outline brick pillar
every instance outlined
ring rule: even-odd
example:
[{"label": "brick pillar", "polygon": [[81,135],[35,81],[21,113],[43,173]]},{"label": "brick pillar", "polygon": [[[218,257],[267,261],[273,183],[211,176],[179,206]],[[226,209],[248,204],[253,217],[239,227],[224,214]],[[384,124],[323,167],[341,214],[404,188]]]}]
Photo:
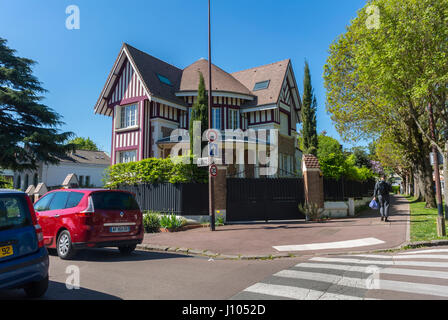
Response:
[{"label": "brick pillar", "polygon": [[214,201],[215,215],[222,214],[224,218],[224,222],[226,220],[226,216],[227,194],[227,166],[218,166],[218,173],[217,177],[213,178],[214,196]]},{"label": "brick pillar", "polygon": [[304,181],[305,200],[309,203],[313,203],[317,204],[320,208],[324,208],[324,197],[323,178],[318,159],[312,155],[303,155],[302,162],[302,166]]}]

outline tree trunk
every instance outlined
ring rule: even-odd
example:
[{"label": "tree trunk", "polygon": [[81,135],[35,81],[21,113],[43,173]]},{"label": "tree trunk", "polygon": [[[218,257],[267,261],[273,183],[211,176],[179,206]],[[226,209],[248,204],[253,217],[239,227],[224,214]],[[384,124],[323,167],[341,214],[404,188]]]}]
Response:
[{"label": "tree trunk", "polygon": [[445,209],[445,216],[448,216],[448,189],[447,185],[448,177],[448,140],[445,144],[445,148],[443,155],[443,169],[444,187],[444,191],[443,195],[444,195],[445,206],[444,211]]}]

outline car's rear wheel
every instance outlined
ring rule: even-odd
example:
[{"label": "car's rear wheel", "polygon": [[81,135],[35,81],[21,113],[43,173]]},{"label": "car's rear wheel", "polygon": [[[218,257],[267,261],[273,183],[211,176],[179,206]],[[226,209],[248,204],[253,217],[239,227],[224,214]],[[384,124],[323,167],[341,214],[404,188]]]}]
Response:
[{"label": "car's rear wheel", "polygon": [[58,256],[62,259],[65,260],[71,259],[74,255],[75,254],[75,250],[73,247],[70,234],[68,230],[63,230],[59,235],[57,241],[56,248]]},{"label": "car's rear wheel", "polygon": [[49,280],[48,276],[42,280],[37,282],[33,282],[29,284],[24,288],[26,295],[30,298],[39,298],[43,296],[46,292],[48,288],[49,284]]},{"label": "car's rear wheel", "polygon": [[135,251],[136,247],[136,245],[131,245],[127,246],[122,246],[118,247],[119,250],[121,254],[126,255],[128,255]]}]

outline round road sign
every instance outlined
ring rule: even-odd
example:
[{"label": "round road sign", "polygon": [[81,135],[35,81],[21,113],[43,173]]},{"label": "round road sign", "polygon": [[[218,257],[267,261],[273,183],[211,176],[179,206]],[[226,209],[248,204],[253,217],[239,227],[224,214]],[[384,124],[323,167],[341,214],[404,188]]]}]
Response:
[{"label": "round road sign", "polygon": [[218,133],[219,135],[218,131],[211,129],[207,131],[207,138],[209,142],[213,142],[217,140],[218,138]]},{"label": "round road sign", "polygon": [[210,166],[210,174],[212,177],[216,177],[218,173],[218,169],[216,165],[214,164]]}]

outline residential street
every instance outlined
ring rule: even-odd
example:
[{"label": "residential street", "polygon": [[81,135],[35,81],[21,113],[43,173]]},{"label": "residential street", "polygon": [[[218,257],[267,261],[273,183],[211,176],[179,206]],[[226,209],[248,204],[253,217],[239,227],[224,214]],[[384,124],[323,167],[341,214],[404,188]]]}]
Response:
[{"label": "residential street", "polygon": [[[100,249],[81,252],[74,261],[63,261],[55,256],[51,256],[50,287],[44,299],[51,300],[88,300],[93,299],[106,300],[129,299],[209,300],[256,300],[275,299],[317,300],[402,299],[448,299],[448,247],[436,247],[395,253],[326,255],[268,261],[230,261],[218,260],[210,261],[206,258],[189,257],[178,254],[137,252],[125,259],[112,249]],[[81,289],[77,290],[68,290],[65,285],[67,276],[65,268],[73,264],[80,268]],[[0,299],[24,299],[23,291],[0,291]]]},{"label": "residential street", "polygon": [[368,300],[373,299],[402,300],[448,299],[448,248],[437,247],[432,249],[415,250],[393,254],[371,254],[324,256],[314,257],[291,268],[281,271],[246,289],[231,299],[244,300],[286,299],[305,300]]},{"label": "residential street", "polygon": [[[156,299],[179,300],[223,300],[228,299],[249,286],[281,270],[292,267],[301,261],[297,259],[288,259],[269,261],[226,261],[220,260],[210,261],[206,258],[189,257],[177,254],[161,253],[151,253],[138,251],[127,257],[123,257],[116,249],[95,249],[81,252],[71,261],[64,261],[55,256],[50,256],[50,287],[44,299],[55,300],[87,300],[98,299],[102,300],[119,299],[152,300]],[[65,283],[68,276],[65,269],[72,264],[80,268],[80,290],[67,290]],[[0,291],[0,299],[24,299],[25,295],[21,289],[13,291]]]}]

